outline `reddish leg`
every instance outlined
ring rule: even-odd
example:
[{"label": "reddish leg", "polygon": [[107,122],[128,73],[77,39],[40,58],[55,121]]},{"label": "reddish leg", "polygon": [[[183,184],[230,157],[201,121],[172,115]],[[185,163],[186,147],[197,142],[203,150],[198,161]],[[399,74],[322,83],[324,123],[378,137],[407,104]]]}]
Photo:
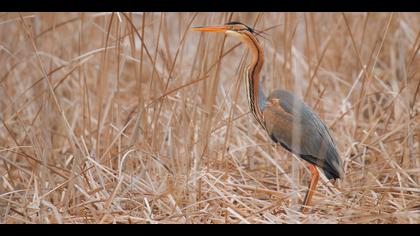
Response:
[{"label": "reddish leg", "polygon": [[310,204],[312,197],[315,192],[317,184],[319,177],[319,173],[315,165],[309,164],[308,166],[310,170],[312,175],[310,183],[308,187],[308,190],[303,201],[302,207],[301,210],[304,213],[306,213]]}]

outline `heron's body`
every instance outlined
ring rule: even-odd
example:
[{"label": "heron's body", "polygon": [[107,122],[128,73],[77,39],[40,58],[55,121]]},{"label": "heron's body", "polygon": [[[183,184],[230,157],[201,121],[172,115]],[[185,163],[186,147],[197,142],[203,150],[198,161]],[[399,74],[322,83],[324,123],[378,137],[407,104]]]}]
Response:
[{"label": "heron's body", "polygon": [[253,55],[251,63],[247,67],[245,75],[245,81],[248,100],[251,112],[259,124],[263,127],[274,142],[279,143],[286,149],[308,162],[312,174],[312,178],[306,195],[303,204],[305,206],[309,205],[317,183],[319,175],[316,167],[321,168],[328,179],[334,179],[343,177],[341,160],[336,149],[336,146],[329,132],[327,127],[311,108],[306,105],[303,101],[293,94],[284,90],[277,90],[272,92],[267,98],[262,90],[259,82],[261,69],[264,63],[264,56],[263,49],[254,34],[259,34],[255,30],[239,22],[232,22],[222,26],[199,27],[194,30],[213,32],[223,32],[238,38],[247,45]]},{"label": "heron's body", "polygon": [[280,144],[286,149],[304,159],[310,163],[319,167],[323,170],[328,179],[336,179],[342,176],[340,165],[340,159],[332,139],[325,125],[313,111],[296,96],[289,92],[284,90],[275,90],[268,98],[267,104],[263,110],[263,114],[266,121],[266,129],[272,140]]}]

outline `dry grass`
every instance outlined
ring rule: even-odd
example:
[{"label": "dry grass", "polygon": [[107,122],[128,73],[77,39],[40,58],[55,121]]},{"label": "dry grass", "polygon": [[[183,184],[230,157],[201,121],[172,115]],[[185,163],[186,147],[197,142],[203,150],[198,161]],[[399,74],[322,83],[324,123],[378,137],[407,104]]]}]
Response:
[{"label": "dry grass", "polygon": [[[0,18],[0,223],[420,223],[420,72],[420,13],[340,13],[328,14],[306,13],[90,13],[4,13]],[[299,209],[310,175],[303,162],[275,145],[249,114],[242,82],[241,72],[248,59],[244,46],[222,34],[204,34],[188,30],[192,26],[224,23],[231,20],[238,20],[267,32],[267,40],[262,40],[266,54],[266,63],[263,70],[265,91],[284,88],[295,92],[317,111],[330,127],[345,165],[345,178],[337,183],[335,188],[323,178],[320,182],[310,214],[300,214]]]}]

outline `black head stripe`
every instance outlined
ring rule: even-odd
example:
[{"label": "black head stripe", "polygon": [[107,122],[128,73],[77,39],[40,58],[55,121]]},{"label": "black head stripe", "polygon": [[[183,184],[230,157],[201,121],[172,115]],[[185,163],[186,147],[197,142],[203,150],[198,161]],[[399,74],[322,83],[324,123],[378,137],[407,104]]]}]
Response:
[{"label": "black head stripe", "polygon": [[250,31],[252,33],[256,32],[254,30],[254,29],[240,22],[232,21],[234,22],[229,22],[225,24],[228,25],[239,25],[237,24],[245,26],[249,32]]},{"label": "black head stripe", "polygon": [[265,32],[259,31],[256,30],[240,22],[235,21],[229,22],[224,25],[241,25],[245,27],[246,27],[246,28],[249,32],[253,34],[261,37],[265,39],[267,39],[261,34],[265,34]]}]

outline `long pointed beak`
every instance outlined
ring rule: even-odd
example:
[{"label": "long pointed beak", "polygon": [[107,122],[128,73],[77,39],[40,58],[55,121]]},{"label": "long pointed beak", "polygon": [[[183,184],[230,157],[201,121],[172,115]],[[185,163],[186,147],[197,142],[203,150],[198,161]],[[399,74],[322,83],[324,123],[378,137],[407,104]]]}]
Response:
[{"label": "long pointed beak", "polygon": [[228,28],[227,26],[208,26],[204,27],[193,27],[192,30],[194,31],[211,32],[224,32],[229,29]]}]

